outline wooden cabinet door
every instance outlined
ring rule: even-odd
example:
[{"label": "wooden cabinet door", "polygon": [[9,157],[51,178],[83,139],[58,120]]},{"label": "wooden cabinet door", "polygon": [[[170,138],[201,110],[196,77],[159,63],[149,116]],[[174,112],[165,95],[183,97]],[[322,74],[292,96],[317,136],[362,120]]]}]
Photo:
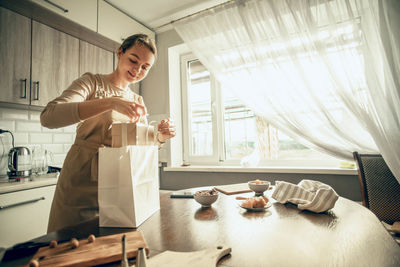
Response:
[{"label": "wooden cabinet door", "polygon": [[110,74],[113,70],[113,53],[88,43],[84,41],[80,41],[80,48],[79,69],[80,75],[81,75],[87,72],[90,72],[94,74]]},{"label": "wooden cabinet door", "polygon": [[31,21],[30,19],[8,10],[0,7],[0,78],[1,84],[0,97],[0,101],[24,104],[29,104],[30,78],[30,58],[31,48],[30,44],[31,38]]},{"label": "wooden cabinet door", "polygon": [[79,77],[79,41],[78,39],[37,22],[33,21],[32,30],[32,72],[31,105],[44,106],[51,100],[60,95],[73,81]]}]

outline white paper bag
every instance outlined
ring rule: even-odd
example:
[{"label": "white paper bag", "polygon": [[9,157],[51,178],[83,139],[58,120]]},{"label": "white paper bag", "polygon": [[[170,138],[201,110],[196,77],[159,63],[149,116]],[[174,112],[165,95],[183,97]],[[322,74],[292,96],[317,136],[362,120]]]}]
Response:
[{"label": "white paper bag", "polygon": [[153,214],[160,209],[159,187],[158,154],[158,146],[124,146],[126,147],[114,148],[105,147],[99,149],[98,197],[99,205],[99,227],[131,227],[136,228]]}]

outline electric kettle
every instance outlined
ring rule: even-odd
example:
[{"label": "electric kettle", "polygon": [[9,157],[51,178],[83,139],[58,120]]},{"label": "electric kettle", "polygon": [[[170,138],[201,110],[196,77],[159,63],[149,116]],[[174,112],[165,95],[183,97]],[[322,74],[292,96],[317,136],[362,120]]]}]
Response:
[{"label": "electric kettle", "polygon": [[11,179],[19,177],[26,177],[30,176],[32,172],[31,167],[32,169],[32,158],[31,151],[26,147],[14,147],[9,151],[8,158],[8,166],[9,170],[7,173],[8,177]]}]

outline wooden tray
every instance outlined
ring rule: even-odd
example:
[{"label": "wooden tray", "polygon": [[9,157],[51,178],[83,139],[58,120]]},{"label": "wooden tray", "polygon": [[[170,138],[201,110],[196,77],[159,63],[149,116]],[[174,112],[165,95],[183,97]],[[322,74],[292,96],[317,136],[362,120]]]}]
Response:
[{"label": "wooden tray", "polygon": [[223,185],[214,187],[214,189],[218,191],[227,195],[230,195],[243,193],[252,192],[251,188],[250,190],[247,183],[241,183],[237,184]]},{"label": "wooden tray", "polygon": [[93,243],[89,243],[87,239],[79,240],[79,247],[73,249],[70,242],[59,244],[54,248],[50,248],[49,246],[40,248],[31,260],[38,260],[40,266],[94,266],[121,260],[122,256],[122,236],[126,234],[126,248],[127,258],[132,258],[137,256],[137,252],[139,248],[145,248],[148,256],[149,250],[141,232],[137,231],[133,231],[120,234],[98,237]]}]

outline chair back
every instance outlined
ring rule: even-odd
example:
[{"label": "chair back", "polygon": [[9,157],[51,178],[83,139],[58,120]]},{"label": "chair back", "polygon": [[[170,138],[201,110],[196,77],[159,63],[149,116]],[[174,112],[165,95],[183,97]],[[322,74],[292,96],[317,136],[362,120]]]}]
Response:
[{"label": "chair back", "polygon": [[400,184],[394,176],[380,154],[360,154],[354,151],[353,155],[358,167],[358,174],[361,190],[363,205],[370,209],[380,220],[390,224],[394,223],[396,221],[400,221]]}]

